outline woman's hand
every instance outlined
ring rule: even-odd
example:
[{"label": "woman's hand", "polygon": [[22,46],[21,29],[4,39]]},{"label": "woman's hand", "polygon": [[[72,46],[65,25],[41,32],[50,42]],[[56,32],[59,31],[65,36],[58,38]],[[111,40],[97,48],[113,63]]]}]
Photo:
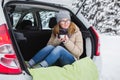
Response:
[{"label": "woman's hand", "polygon": [[59,42],[63,42],[64,41],[63,38],[60,38],[57,33],[56,36],[55,40]]},{"label": "woman's hand", "polygon": [[61,42],[65,42],[69,40],[68,35],[61,35],[63,36],[59,38],[60,43]]},{"label": "woman's hand", "polygon": [[63,42],[67,42],[69,39],[68,35],[65,35],[65,41]]}]

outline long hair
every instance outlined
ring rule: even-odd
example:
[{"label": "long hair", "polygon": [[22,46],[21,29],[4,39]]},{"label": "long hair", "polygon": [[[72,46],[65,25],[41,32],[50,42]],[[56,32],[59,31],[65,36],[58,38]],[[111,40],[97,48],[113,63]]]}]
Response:
[{"label": "long hair", "polygon": [[[75,31],[75,26],[77,25],[73,22],[71,22],[69,27],[68,30],[68,35],[72,35]],[[59,22],[58,24],[54,26],[53,33],[56,37],[56,34],[59,34],[59,28],[60,30]]]}]

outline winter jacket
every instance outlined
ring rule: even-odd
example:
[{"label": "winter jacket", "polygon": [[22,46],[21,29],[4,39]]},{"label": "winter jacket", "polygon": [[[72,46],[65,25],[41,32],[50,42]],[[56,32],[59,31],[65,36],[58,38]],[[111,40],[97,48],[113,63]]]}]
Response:
[{"label": "winter jacket", "polygon": [[[63,43],[67,50],[78,60],[81,55],[83,52],[83,40],[81,32],[79,28],[75,25],[75,32],[71,35],[70,36],[69,40],[67,42]],[[61,43],[57,40],[59,39],[56,39],[56,37],[52,32],[51,37],[48,42],[48,45],[52,45],[57,46]]]}]

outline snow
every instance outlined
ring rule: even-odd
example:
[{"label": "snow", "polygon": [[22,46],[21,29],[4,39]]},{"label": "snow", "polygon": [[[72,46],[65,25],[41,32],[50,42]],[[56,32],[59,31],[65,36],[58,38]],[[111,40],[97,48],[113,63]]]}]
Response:
[{"label": "snow", "polygon": [[120,71],[120,61],[119,63],[120,59],[120,52],[119,54],[120,46],[120,36],[110,36],[102,34],[100,35],[101,47],[101,54],[102,64],[102,68],[101,73],[100,80],[120,80],[120,75],[119,77]]}]

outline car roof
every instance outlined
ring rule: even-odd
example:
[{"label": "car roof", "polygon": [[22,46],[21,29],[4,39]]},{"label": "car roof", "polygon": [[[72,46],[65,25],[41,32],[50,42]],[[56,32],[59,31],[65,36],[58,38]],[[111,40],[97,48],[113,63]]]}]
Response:
[{"label": "car roof", "polygon": [[[74,9],[71,9],[72,3],[71,1],[73,0],[60,0],[62,1],[54,0],[1,0],[0,2],[4,4],[2,5],[4,5],[9,2],[12,1],[29,1],[30,3],[30,1],[34,2],[32,1],[44,3],[51,4],[59,6],[62,6],[71,10],[72,10]],[[73,13],[74,13],[78,11],[73,11]],[[2,2],[3,1],[5,2]],[[71,3],[71,4],[70,5],[70,3]]]},{"label": "car roof", "polygon": [[[57,6],[61,6],[66,8],[73,12],[75,15],[76,13],[77,12],[73,10],[75,9],[72,9],[70,5],[66,5],[68,4],[64,2],[64,4],[61,3],[63,0],[60,2],[59,2],[56,0],[49,0],[51,1],[47,0],[3,0],[5,1],[4,4],[8,3],[6,2],[15,1],[28,1],[32,2],[30,1],[35,2],[33,1],[38,2],[40,2],[44,4],[45,3]],[[90,24],[89,23],[87,20],[88,19],[84,19],[86,18],[82,16],[84,15],[78,14],[80,15],[77,15],[86,26],[88,28],[92,25]],[[46,7],[48,6],[41,5],[38,7],[44,7],[45,10],[45,6],[47,10],[48,9],[50,8],[51,9],[54,7],[51,8],[50,6]],[[21,7],[23,6],[18,6],[20,9],[17,9],[21,11],[22,8]],[[26,6],[26,10],[28,8],[30,8],[29,4],[27,8]],[[24,5],[23,7],[25,8]],[[35,6],[37,7],[39,6]],[[67,1],[68,1],[69,0],[67,0]],[[38,9],[39,9],[40,8],[38,8]],[[57,8],[56,9],[57,11]],[[31,10],[32,10],[32,9],[31,8]],[[54,10],[55,10],[55,9],[54,8]],[[58,10],[59,12],[59,9]],[[19,12],[19,11],[18,10],[18,12]]]},{"label": "car roof", "polygon": [[[67,6],[71,6],[72,5],[72,1],[74,0],[59,0],[61,1],[57,0],[2,0],[0,2],[3,2],[4,1],[4,4],[11,1],[33,1],[42,2],[49,3],[62,5]],[[71,4],[70,5],[70,3],[71,3]]]}]

